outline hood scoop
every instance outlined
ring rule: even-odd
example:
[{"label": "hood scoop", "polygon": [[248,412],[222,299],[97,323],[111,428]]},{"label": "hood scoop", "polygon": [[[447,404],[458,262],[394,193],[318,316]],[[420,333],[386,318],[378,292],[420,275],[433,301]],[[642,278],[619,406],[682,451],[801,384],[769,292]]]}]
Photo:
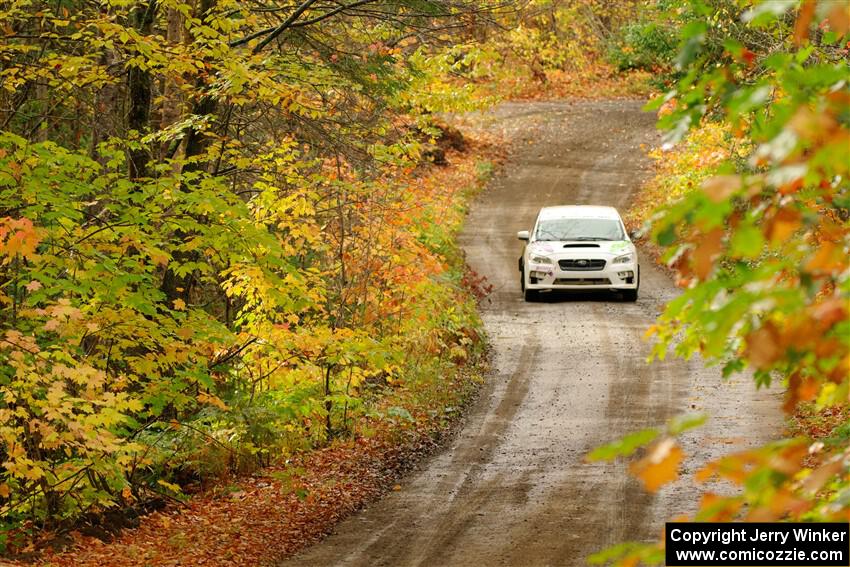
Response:
[{"label": "hood scoop", "polygon": [[562,247],[564,248],[600,248],[599,244],[589,243],[576,243],[572,244],[566,244]]}]

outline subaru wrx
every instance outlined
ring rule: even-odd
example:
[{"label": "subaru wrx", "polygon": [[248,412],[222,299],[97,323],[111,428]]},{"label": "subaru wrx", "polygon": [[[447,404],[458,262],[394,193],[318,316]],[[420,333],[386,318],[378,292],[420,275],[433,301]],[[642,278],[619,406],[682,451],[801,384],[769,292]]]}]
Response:
[{"label": "subaru wrx", "polygon": [[518,265],[521,275],[521,287],[525,301],[533,301],[542,291],[571,290],[610,290],[618,292],[628,301],[637,301],[640,277],[637,251],[617,210],[611,207],[597,206],[556,206],[541,208],[532,231],[519,231],[517,237],[526,243]]}]

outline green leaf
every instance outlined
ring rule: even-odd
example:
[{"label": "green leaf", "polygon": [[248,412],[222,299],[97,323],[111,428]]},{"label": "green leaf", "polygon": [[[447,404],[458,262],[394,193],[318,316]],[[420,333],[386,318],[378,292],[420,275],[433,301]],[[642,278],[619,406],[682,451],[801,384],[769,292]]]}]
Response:
[{"label": "green leaf", "polygon": [[676,240],[676,226],[673,224],[668,224],[661,232],[656,235],[656,241],[659,245],[664,246],[669,246],[673,244]]},{"label": "green leaf", "polygon": [[672,436],[678,435],[688,430],[701,426],[706,422],[708,418],[707,414],[701,413],[690,413],[673,417],[668,422],[668,430]]},{"label": "green leaf", "polygon": [[629,434],[618,440],[603,446],[597,447],[586,456],[589,461],[612,460],[618,457],[631,455],[638,449],[654,441],[659,436],[659,431],[653,427]]},{"label": "green leaf", "polygon": [[754,258],[760,255],[764,247],[765,241],[763,234],[761,230],[751,225],[743,225],[734,233],[731,239],[731,252],[732,256],[740,258]]}]

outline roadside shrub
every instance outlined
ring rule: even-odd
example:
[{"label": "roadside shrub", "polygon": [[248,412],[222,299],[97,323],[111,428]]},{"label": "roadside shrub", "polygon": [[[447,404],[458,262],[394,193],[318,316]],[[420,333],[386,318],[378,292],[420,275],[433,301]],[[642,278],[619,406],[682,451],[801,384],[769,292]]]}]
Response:
[{"label": "roadside shrub", "polygon": [[620,71],[635,69],[648,70],[669,69],[676,55],[677,49],[676,31],[655,22],[641,22],[624,26],[610,41],[607,50],[607,60]]}]

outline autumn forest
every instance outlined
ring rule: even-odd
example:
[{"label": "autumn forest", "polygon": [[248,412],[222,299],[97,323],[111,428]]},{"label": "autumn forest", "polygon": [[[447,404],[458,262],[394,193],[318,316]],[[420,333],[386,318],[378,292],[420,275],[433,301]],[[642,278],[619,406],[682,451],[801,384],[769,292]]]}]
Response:
[{"label": "autumn forest", "polygon": [[[771,440],[736,449],[697,467],[688,466],[687,436],[712,423],[710,412],[688,411],[606,439],[575,458],[579,466],[620,467],[652,494],[677,481],[698,487],[691,517],[712,521],[848,521],[850,508],[850,7],[842,0],[371,0],[2,0],[0,4],[0,556],[21,565],[264,565],[279,562],[320,539],[351,513],[400,487],[411,467],[451,440],[477,398],[488,396],[500,364],[492,326],[481,318],[507,292],[489,272],[477,269],[458,238],[477,199],[511,171],[529,141],[493,126],[492,108],[550,101],[638,101],[661,131],[656,142],[640,149],[650,171],[622,211],[646,264],[654,264],[678,290],[640,330],[651,366],[683,357],[717,369],[717,385],[733,377],[754,391],[769,387],[778,423]],[[663,543],[627,535],[589,557],[597,564],[664,564]],[[198,542],[207,525],[241,524],[249,527]],[[704,484],[719,478],[737,489],[715,493]],[[514,225],[495,228],[516,246]]]}]

